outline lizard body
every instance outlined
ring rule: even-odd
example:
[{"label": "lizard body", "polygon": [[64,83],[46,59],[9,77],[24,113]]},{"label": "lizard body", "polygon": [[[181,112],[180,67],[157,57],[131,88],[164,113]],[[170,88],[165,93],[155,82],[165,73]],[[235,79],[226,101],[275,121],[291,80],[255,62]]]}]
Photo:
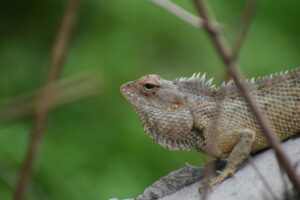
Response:
[{"label": "lizard body", "polygon": [[[228,177],[234,174],[239,166],[247,157],[249,153],[253,153],[263,149],[269,147],[269,143],[261,131],[247,104],[233,81],[223,84],[217,88],[212,83],[212,79],[205,81],[205,75],[194,75],[190,78],[181,78],[173,81],[165,80],[156,75],[150,75],[144,76],[137,80],[123,84],[120,89],[122,93],[136,111],[143,125],[145,132],[156,142],[162,146],[171,150],[179,150],[203,152],[213,157],[227,159],[227,165],[220,175],[210,182],[210,185],[218,184]],[[262,78],[246,80],[246,82],[254,99],[263,112],[267,117],[280,140],[284,140],[300,132],[300,67],[293,70],[279,73]]]}]

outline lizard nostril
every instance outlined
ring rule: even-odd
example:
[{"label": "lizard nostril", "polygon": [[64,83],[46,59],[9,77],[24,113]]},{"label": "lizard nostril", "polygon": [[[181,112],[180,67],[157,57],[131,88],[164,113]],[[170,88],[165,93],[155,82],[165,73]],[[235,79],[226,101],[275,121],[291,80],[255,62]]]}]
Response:
[{"label": "lizard nostril", "polygon": [[128,84],[123,84],[120,89],[122,93],[126,92],[126,90],[127,92],[130,85]]}]

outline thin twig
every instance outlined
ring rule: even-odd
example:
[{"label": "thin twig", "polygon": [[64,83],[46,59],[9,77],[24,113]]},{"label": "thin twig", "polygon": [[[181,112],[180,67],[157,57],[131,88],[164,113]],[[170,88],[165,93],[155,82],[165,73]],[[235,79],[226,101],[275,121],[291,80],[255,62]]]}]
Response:
[{"label": "thin twig", "polygon": [[[211,162],[211,163],[205,166],[204,165],[203,172],[204,176],[201,182],[204,183],[208,181],[209,181],[209,176],[213,174],[216,170],[216,162]],[[209,193],[210,191],[211,193],[212,189],[212,188],[208,186],[210,185],[204,185],[204,188],[199,191],[200,194],[201,192],[200,200],[207,200]],[[208,158],[208,157],[206,156],[205,158],[207,162]]]},{"label": "thin twig", "polygon": [[[283,194],[285,200],[289,200],[290,198],[290,194],[288,188],[288,181],[287,181],[285,172],[282,168],[281,166],[279,169],[280,177],[282,181],[283,187],[284,188],[283,191],[284,191]],[[296,169],[296,166],[295,167]]]},{"label": "thin twig", "polygon": [[248,159],[250,163],[256,172],[256,173],[262,181],[268,191],[271,195],[274,200],[278,200],[278,199],[274,193],[270,186],[260,171],[255,164],[251,156],[249,156]]},{"label": "thin twig", "polygon": [[176,4],[169,0],[151,0],[153,3],[159,6],[172,14],[176,16],[183,21],[197,28],[201,28],[203,24],[203,20],[197,16],[194,15],[190,13]]},{"label": "thin twig", "polygon": [[[93,72],[94,73],[82,74],[75,77],[55,81],[56,93],[53,94],[49,109],[52,110],[59,107],[99,94],[101,92],[102,80],[100,74]],[[35,114],[35,110],[38,94],[39,96],[41,90],[27,92],[16,97],[12,97],[4,100],[0,102],[0,126],[13,122]]]},{"label": "thin twig", "polygon": [[234,60],[237,60],[238,54],[239,54],[247,33],[250,26],[255,13],[256,7],[257,9],[258,0],[248,0],[247,3],[243,16],[241,20],[240,25],[237,32],[235,39],[233,43],[232,52],[233,55],[232,56]]},{"label": "thin twig", "polygon": [[29,144],[18,181],[14,192],[13,199],[16,200],[21,200],[23,197],[28,185],[29,179],[30,179],[34,161],[36,157],[39,144],[40,144],[46,123],[52,97],[56,90],[54,82],[58,77],[61,71],[63,62],[64,62],[72,32],[76,19],[79,6],[79,0],[68,0],[66,6],[62,20],[60,28],[53,46],[52,55],[50,62],[49,71],[46,78],[46,82],[44,88],[41,93],[40,100],[37,105],[36,112],[36,117],[31,134]]},{"label": "thin twig", "polygon": [[290,179],[298,193],[299,196],[300,192],[300,181],[294,168],[280,144],[278,137],[273,130],[268,119],[263,115],[261,111],[258,107],[253,99],[248,87],[244,84],[243,80],[245,80],[244,77],[238,69],[238,65],[235,61],[232,56],[232,52],[223,35],[219,30],[215,28],[214,23],[206,6],[204,0],[194,0],[194,2],[200,15],[204,21],[204,28],[221,58],[227,68],[229,74],[233,79],[238,88],[248,104],[256,119],[263,133],[264,133],[270,144],[274,149],[279,163],[285,170]]}]

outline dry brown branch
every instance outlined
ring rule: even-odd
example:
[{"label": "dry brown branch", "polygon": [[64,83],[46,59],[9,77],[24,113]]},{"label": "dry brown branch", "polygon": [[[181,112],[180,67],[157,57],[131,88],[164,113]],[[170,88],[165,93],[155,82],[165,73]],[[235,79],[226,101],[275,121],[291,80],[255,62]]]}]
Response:
[{"label": "dry brown branch", "polygon": [[248,0],[247,3],[243,16],[241,20],[240,25],[239,27],[233,43],[232,52],[233,50],[233,56],[232,56],[234,60],[237,60],[238,54],[239,54],[247,33],[250,26],[255,13],[256,8],[258,3],[258,0]]},{"label": "dry brown branch", "polygon": [[203,23],[203,20],[197,16],[194,15],[185,10],[176,4],[169,0],[152,0],[150,1],[157,5],[174,15],[178,17],[178,18],[194,27],[198,28],[202,27]]},{"label": "dry brown branch", "polygon": [[[209,164],[204,166],[203,169],[203,174],[204,174],[203,178],[203,182],[209,181],[210,175],[214,174],[214,173],[216,170],[216,163],[214,162],[210,162],[212,163],[207,162],[208,160],[206,156],[206,162],[204,163],[209,163]],[[212,192],[211,188],[207,187],[204,187],[202,191],[201,189],[201,193],[200,200],[207,200],[209,193]]]},{"label": "dry brown branch", "polygon": [[68,0],[66,6],[60,27],[53,47],[52,54],[50,61],[49,71],[46,78],[46,82],[41,94],[39,101],[36,108],[36,118],[34,122],[33,127],[30,138],[29,144],[23,164],[19,178],[13,195],[13,199],[18,200],[22,199],[26,190],[31,174],[38,147],[46,124],[52,98],[56,90],[54,82],[58,77],[60,73],[66,55],[70,40],[72,31],[75,23],[79,6],[79,0]]},{"label": "dry brown branch", "polygon": [[200,15],[204,21],[204,29],[208,35],[222,60],[227,68],[228,73],[232,78],[244,97],[255,117],[264,134],[265,134],[271,145],[274,149],[279,163],[285,170],[289,178],[293,184],[299,195],[300,193],[300,182],[298,178],[295,170],[293,166],[283,150],[280,144],[280,142],[276,135],[272,129],[268,120],[262,113],[256,104],[252,97],[252,96],[243,81],[244,77],[238,69],[238,65],[235,61],[233,57],[232,51],[227,43],[224,36],[219,30],[215,28],[213,19],[210,14],[208,9],[206,7],[204,0],[193,0]]},{"label": "dry brown branch", "polygon": [[[100,74],[96,73],[90,73],[82,75],[58,81],[54,83],[56,85],[57,89],[56,93],[53,94],[52,100],[50,103],[50,110],[62,106],[96,95],[101,91],[101,87],[100,83],[102,82]],[[38,94],[40,94],[40,90],[36,91],[28,92],[19,96],[7,99],[0,102],[0,126],[22,119],[25,117],[32,116],[34,112],[36,106]]]}]

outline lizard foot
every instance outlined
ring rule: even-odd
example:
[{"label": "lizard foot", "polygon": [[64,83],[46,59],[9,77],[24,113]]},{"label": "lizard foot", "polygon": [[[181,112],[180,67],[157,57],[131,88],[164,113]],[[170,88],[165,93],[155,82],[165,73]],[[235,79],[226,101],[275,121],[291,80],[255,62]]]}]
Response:
[{"label": "lizard foot", "polygon": [[200,194],[201,193],[205,190],[208,189],[211,191],[211,188],[216,185],[220,184],[222,182],[226,179],[233,176],[235,172],[236,171],[230,168],[227,168],[223,170],[218,176],[213,178],[206,181],[203,181],[200,185],[198,189]]}]

